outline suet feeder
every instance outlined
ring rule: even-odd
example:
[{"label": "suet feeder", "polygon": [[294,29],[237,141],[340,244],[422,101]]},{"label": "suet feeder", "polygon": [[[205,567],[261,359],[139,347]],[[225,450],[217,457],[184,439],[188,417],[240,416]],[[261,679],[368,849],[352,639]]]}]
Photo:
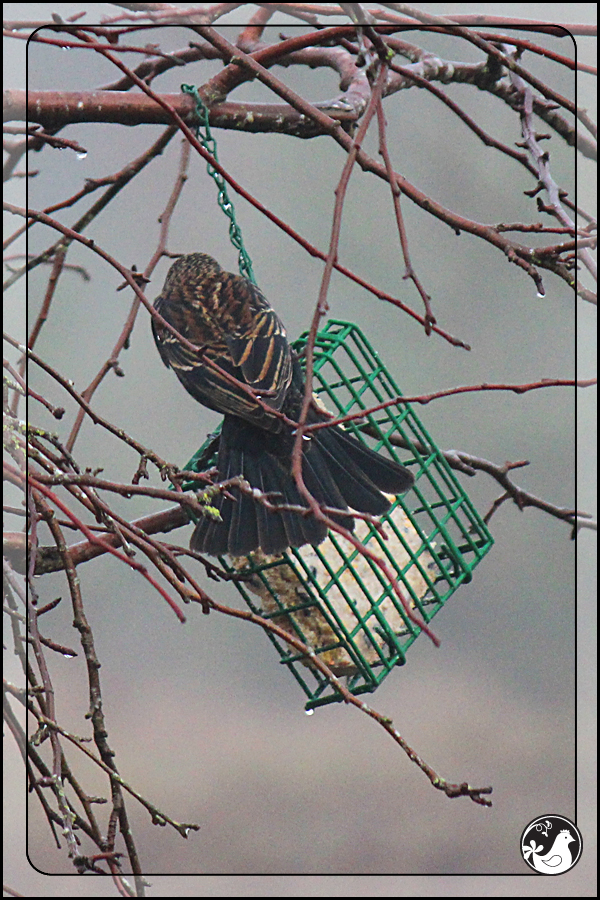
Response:
[{"label": "suet feeder", "polygon": [[[341,535],[331,532],[319,546],[294,548],[275,558],[257,552],[243,558],[220,558],[221,565],[229,572],[244,572],[249,578],[233,582],[250,609],[299,639],[339,677],[346,676],[346,686],[354,695],[374,691],[394,667],[406,663],[406,652],[422,631],[409,616],[382,570]],[[409,404],[395,403],[345,424],[361,441],[412,469],[416,482],[405,496],[396,498],[389,512],[380,518],[388,540],[363,520],[356,520],[355,536],[385,562],[398,579],[411,608],[428,624],[460,585],[471,580],[474,569],[494,543],[488,529]],[[402,395],[373,347],[355,324],[331,319],[317,336],[314,349],[314,392],[329,411],[341,417],[368,409]],[[339,691],[308,657],[271,632],[266,633],[307,696],[306,710],[342,699]],[[207,442],[188,466],[200,472],[215,460],[206,459]],[[301,356],[309,334],[305,334],[292,345]]]}]

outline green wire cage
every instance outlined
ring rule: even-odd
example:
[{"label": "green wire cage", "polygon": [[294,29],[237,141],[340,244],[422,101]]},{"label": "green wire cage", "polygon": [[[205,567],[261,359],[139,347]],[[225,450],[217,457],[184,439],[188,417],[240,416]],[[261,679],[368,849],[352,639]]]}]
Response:
[{"label": "green wire cage", "polygon": [[[317,547],[294,548],[275,558],[257,552],[245,558],[220,558],[221,565],[229,572],[245,572],[246,579],[233,582],[250,609],[299,639],[338,676],[346,676],[346,687],[354,694],[374,691],[394,667],[405,663],[407,650],[422,631],[409,615],[381,568],[338,534],[333,532]],[[471,580],[474,569],[494,543],[491,535],[444,458],[408,404],[396,403],[347,423],[346,427],[368,445],[411,468],[417,481],[406,496],[395,498],[389,512],[380,518],[388,540],[363,520],[357,520],[355,534],[364,546],[378,554],[397,577],[416,616],[429,623],[459,586]],[[369,409],[402,395],[396,384],[361,330],[355,324],[331,319],[317,335],[314,350],[314,392],[329,411],[341,416]],[[266,633],[307,696],[306,710],[343,699],[338,689],[305,655],[271,632]],[[206,443],[188,466],[196,471],[206,467]],[[294,349],[302,355],[308,333],[294,343]]]}]

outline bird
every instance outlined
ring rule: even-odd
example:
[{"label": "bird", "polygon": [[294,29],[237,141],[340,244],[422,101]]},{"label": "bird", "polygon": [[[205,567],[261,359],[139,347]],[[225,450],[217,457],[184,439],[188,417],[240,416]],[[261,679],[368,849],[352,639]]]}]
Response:
[{"label": "bird", "polygon": [[538,851],[543,850],[542,844],[537,848],[534,841],[530,841],[530,847],[524,848],[525,858],[531,856],[530,862],[536,870],[543,874],[559,874],[568,870],[572,866],[573,858],[568,844],[576,840],[567,829],[563,829],[556,837],[550,850],[543,855]]},{"label": "bird", "polygon": [[[185,339],[199,349],[195,352],[152,316],[152,333],[164,365],[172,369],[187,392],[199,403],[225,415],[218,440],[216,468],[223,482],[239,476],[277,508],[269,510],[256,495],[232,485],[213,502],[220,518],[204,516],[196,524],[189,546],[194,551],[215,556],[244,556],[258,549],[267,554],[283,553],[287,548],[321,544],[327,535],[328,525],[313,514],[297,486],[292,471],[292,454],[305,391],[304,375],[298,357],[293,353],[283,324],[260,289],[247,278],[225,271],[213,257],[201,252],[180,256],[170,267],[162,290],[152,306]],[[302,444],[302,475],[305,486],[319,505],[335,509],[330,518],[351,531],[354,527],[353,511],[380,516],[390,508],[389,494],[404,493],[413,486],[414,476],[406,467],[373,451],[338,424],[305,435]],[[307,424],[331,421],[331,416],[312,399],[308,409]]]}]

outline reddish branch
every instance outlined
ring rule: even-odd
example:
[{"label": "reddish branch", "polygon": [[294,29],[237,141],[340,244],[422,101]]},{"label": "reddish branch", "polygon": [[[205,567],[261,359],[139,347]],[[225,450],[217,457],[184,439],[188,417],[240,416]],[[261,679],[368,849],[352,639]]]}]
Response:
[{"label": "reddish branch", "polygon": [[[273,54],[281,51],[281,45],[259,51],[251,57],[229,43],[210,29],[198,28],[199,32],[218,47],[225,56],[235,59],[235,66],[231,63],[205,86],[206,94],[209,99],[227,95],[230,90],[246,78],[240,67],[241,63],[287,100],[288,104],[329,132],[349,151],[351,146],[348,136],[337,130],[331,131],[333,120],[331,116],[325,116],[313,106],[304,102],[271,76],[256,59],[261,59],[267,64],[271,63]],[[528,272],[536,283],[539,293],[543,293],[542,281],[531,262],[532,250],[513,243],[494,231],[492,226],[483,226],[455,215],[428,198],[396,174],[396,183],[418,204],[452,226],[457,231],[466,230],[483,238],[503,250],[507,257]],[[479,39],[474,42],[501,63],[524,77],[528,75],[507,56],[494,48],[490,43]],[[550,262],[544,259],[538,264],[551,268],[571,284],[572,280],[564,267],[554,260]],[[147,85],[130,71],[129,76],[146,93],[160,104],[163,109],[168,105],[148,89]],[[361,153],[359,160],[363,166],[388,179],[389,175]],[[125,72],[129,71],[119,60],[114,60],[110,53],[102,48],[101,52],[108,57]],[[175,112],[176,118],[181,128],[181,117]]]},{"label": "reddish branch", "polygon": [[[396,405],[410,403],[418,403],[425,406],[434,399],[463,393],[493,391],[506,391],[520,394],[546,387],[587,387],[597,384],[597,377],[593,378],[577,380],[569,379],[542,379],[538,381],[525,384],[486,384],[461,386],[423,395],[405,396],[399,396],[376,405],[367,409],[340,417],[336,417],[335,422],[338,424],[361,419],[377,411]],[[331,423],[327,422],[310,425],[305,428],[306,433],[328,427]]]},{"label": "reddish branch", "polygon": [[[116,549],[99,536],[94,534],[88,526],[71,511],[67,505],[60,500],[56,494],[44,486],[31,472],[28,477],[28,482],[32,488],[42,494],[56,507],[62,511],[91,542],[97,544],[125,564],[139,572],[163,597],[175,613],[181,622],[185,622],[185,617],[179,608],[168,594],[144,566]],[[15,469],[13,476],[18,475]]]},{"label": "reddish branch", "polygon": [[[516,244],[497,232],[490,226],[468,220],[443,207],[412,185],[398,173],[394,173],[394,181],[415,203],[453,227],[457,233],[464,230],[483,238],[503,251],[509,260],[523,269],[533,280],[540,295],[545,293],[540,275],[530,261],[535,253],[531,248]],[[239,64],[243,64],[263,82],[301,112],[312,117],[325,128],[331,130],[326,117],[304,100],[288,90],[253,58],[236,48],[219,35],[215,36],[212,29],[201,29],[201,33],[236,61],[236,74],[231,74],[231,63],[217,76],[211,80],[213,93],[230,88],[230,82],[237,83]],[[361,148],[357,154],[357,159],[364,169],[371,171],[388,182],[389,176],[385,167],[371,159]],[[353,140],[338,127],[331,131],[331,135],[350,154],[353,150]],[[572,285],[572,277],[563,269],[553,263],[552,268]],[[511,58],[499,53],[502,59],[511,62]],[[539,265],[546,265],[542,259]]]}]

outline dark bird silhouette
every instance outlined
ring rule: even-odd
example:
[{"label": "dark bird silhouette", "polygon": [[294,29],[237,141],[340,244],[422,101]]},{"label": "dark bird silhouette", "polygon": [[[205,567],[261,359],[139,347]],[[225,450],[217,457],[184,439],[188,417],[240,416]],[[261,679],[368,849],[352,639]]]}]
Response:
[{"label": "dark bird silhouette", "polygon": [[[201,252],[180,257],[169,269],[161,295],[154,302],[155,309],[185,338],[202,350],[197,354],[188,349],[170,332],[152,319],[153,336],[165,366],[172,368],[184,387],[198,402],[225,415],[219,441],[217,468],[222,481],[242,475],[252,487],[269,495],[271,503],[307,507],[296,486],[291,470],[294,429],[271,410],[276,410],[295,422],[300,417],[305,385],[302,370],[289,345],[284,326],[260,290],[244,277],[226,272],[212,257]],[[408,469],[374,452],[338,425],[316,431],[303,442],[302,473],[305,485],[318,503],[341,511],[331,517],[351,531],[355,524],[349,510],[381,515],[391,506],[386,494],[404,493],[415,483]],[[191,549],[209,554],[240,556],[260,548],[265,554],[277,554],[290,547],[321,543],[327,533],[327,526],[313,516],[282,509],[269,510],[259,501],[233,487],[231,499],[220,494],[215,503],[222,521],[204,517],[198,522],[191,539]],[[330,418],[313,403],[309,409],[307,423],[313,424]],[[227,379],[227,375],[250,387],[268,407],[261,407],[250,391]],[[221,369],[211,367],[210,360]]]}]

